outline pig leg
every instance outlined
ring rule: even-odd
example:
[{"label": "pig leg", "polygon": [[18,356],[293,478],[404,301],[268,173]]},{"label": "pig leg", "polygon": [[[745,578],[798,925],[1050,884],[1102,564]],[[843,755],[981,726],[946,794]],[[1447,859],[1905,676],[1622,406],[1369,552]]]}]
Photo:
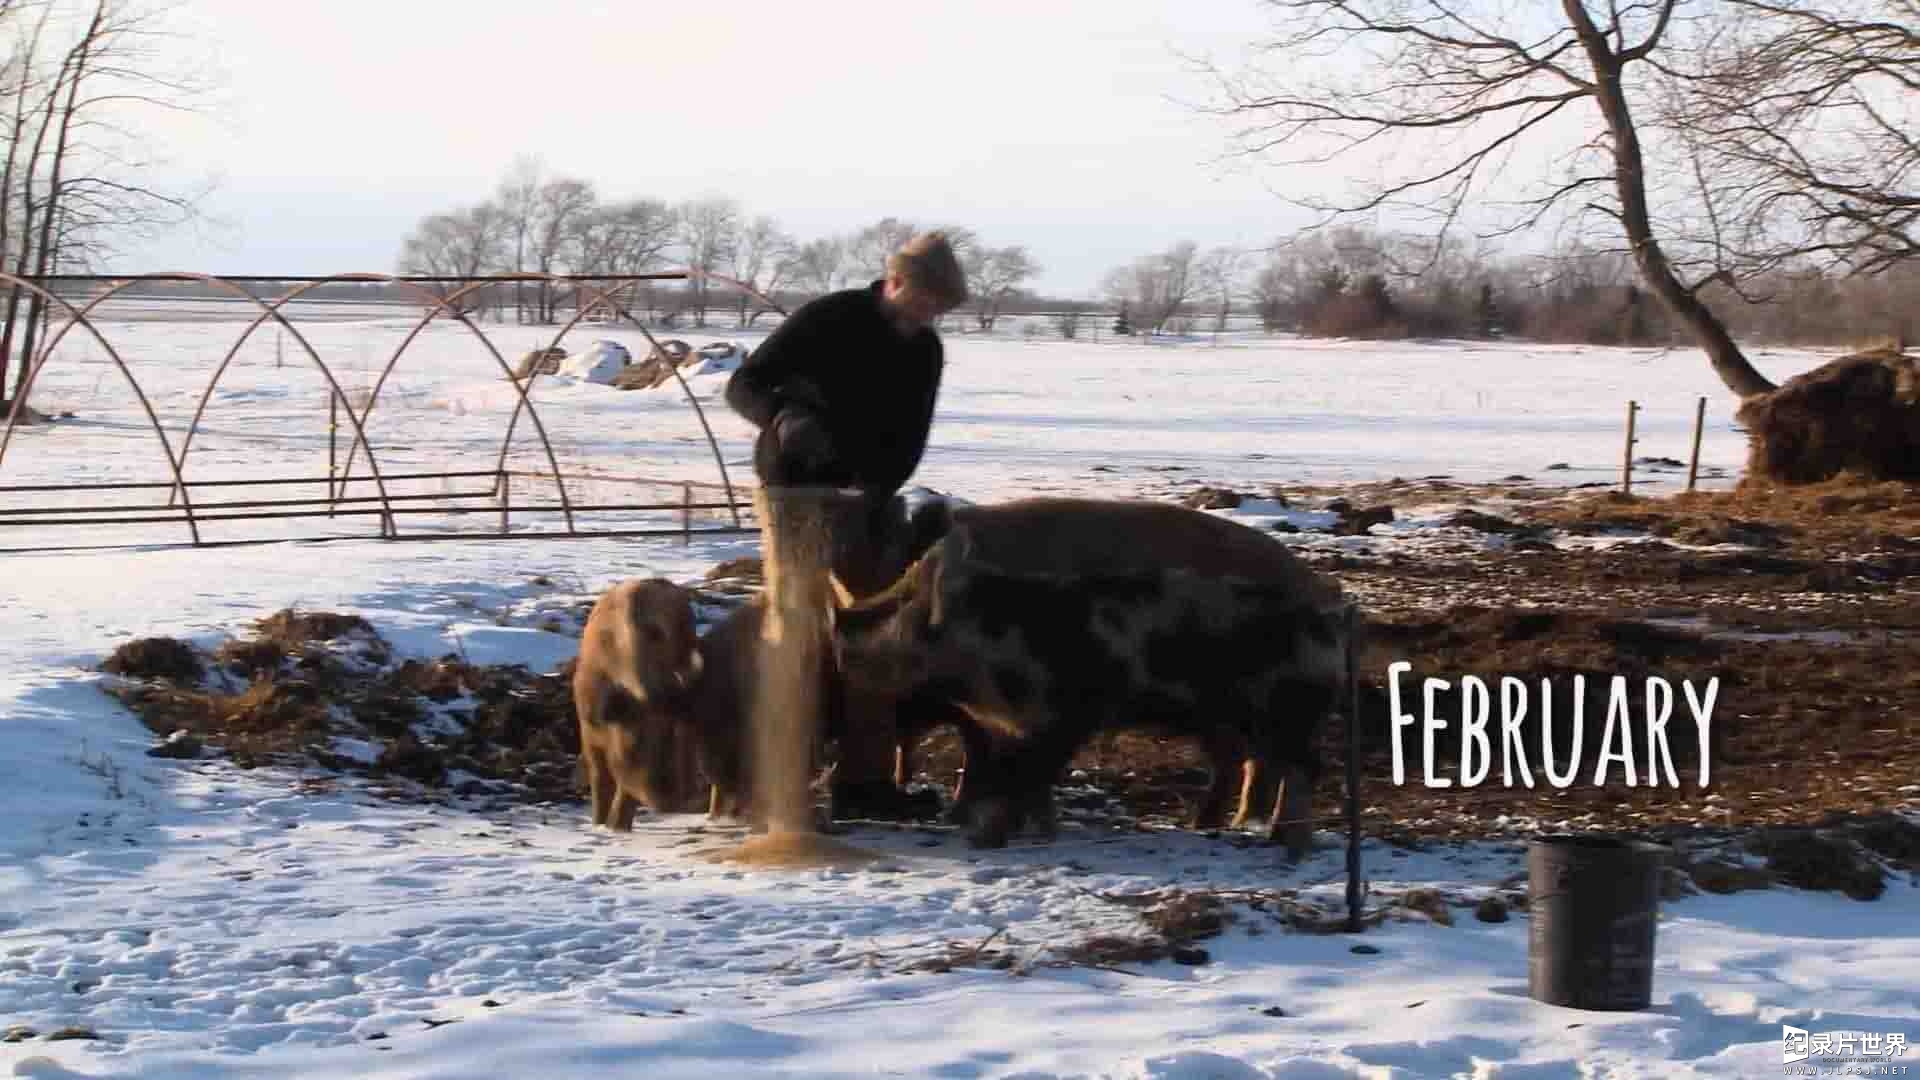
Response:
[{"label": "pig leg", "polygon": [[971,804],[980,785],[972,781],[976,770],[990,770],[988,759],[992,752],[991,744],[986,735],[970,717],[958,725],[963,747],[963,761],[953,792],[953,801],[944,818],[950,824],[963,824],[970,820]]},{"label": "pig leg", "polygon": [[610,816],[609,827],[616,832],[630,832],[639,801],[622,786],[612,800],[609,812]]},{"label": "pig leg", "polygon": [[634,733],[624,728],[614,728],[607,733],[611,746],[607,755],[616,786],[609,810],[609,827],[616,832],[630,832],[635,815],[641,803],[657,808],[667,804],[657,790],[658,777],[648,771],[644,764],[642,750]]},{"label": "pig leg", "polygon": [[617,788],[602,740],[604,731],[599,721],[604,714],[607,692],[605,684],[598,684],[578,701],[578,717],[581,751],[588,777],[591,811],[591,825],[606,825]]},{"label": "pig leg", "polygon": [[1058,818],[1053,786],[1062,777],[1079,747],[1079,741],[1050,740],[1029,748],[1014,762],[1007,773],[1012,779],[1012,832],[1016,834],[1030,826],[1039,839],[1050,842],[1057,838]]},{"label": "pig leg", "polygon": [[1311,853],[1313,828],[1311,809],[1312,779],[1306,770],[1297,765],[1288,764],[1281,769],[1282,784],[1269,829],[1268,842],[1280,842],[1286,845],[1288,860],[1297,861]]},{"label": "pig leg", "polygon": [[1338,707],[1332,687],[1309,683],[1295,687],[1284,710],[1270,713],[1276,722],[1267,727],[1262,745],[1267,761],[1277,764],[1282,787],[1273,808],[1268,839],[1285,843],[1289,861],[1297,861],[1312,851],[1312,791],[1321,769],[1315,735],[1322,721]]},{"label": "pig leg", "polygon": [[591,824],[597,826],[607,824],[617,785],[605,761],[603,752],[600,747],[590,744],[586,750],[591,806]]},{"label": "pig leg", "polygon": [[1250,828],[1257,819],[1270,815],[1279,793],[1270,772],[1261,757],[1249,755],[1243,763],[1240,801],[1238,809],[1228,827],[1238,829]]},{"label": "pig leg", "polygon": [[955,806],[953,814],[969,825],[968,839],[970,846],[977,848],[1003,848],[1016,831],[1024,814],[1021,766],[1015,749],[991,746],[983,740],[980,753],[969,753],[965,785],[967,793],[966,801]]},{"label": "pig leg", "polygon": [[1058,837],[1058,812],[1050,782],[1030,792],[1023,801],[1022,824],[1030,824],[1039,839],[1051,843]]},{"label": "pig leg", "polygon": [[1228,815],[1228,805],[1244,788],[1245,763],[1248,759],[1244,742],[1238,735],[1223,728],[1211,733],[1205,740],[1207,754],[1210,759],[1210,786],[1203,800],[1195,809],[1189,820],[1190,828],[1214,828],[1224,823]]}]

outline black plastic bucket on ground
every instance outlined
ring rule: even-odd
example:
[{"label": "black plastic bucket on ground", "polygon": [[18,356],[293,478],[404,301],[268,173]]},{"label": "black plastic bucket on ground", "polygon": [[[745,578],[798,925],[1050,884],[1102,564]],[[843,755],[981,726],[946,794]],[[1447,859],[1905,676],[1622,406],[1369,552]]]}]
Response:
[{"label": "black plastic bucket on ground", "polygon": [[1586,1010],[1631,1012],[1651,1005],[1656,922],[1662,869],[1670,849],[1647,841],[1603,834],[1571,834],[1542,837],[1531,842],[1528,854],[1529,898],[1529,997],[1544,1003]]}]

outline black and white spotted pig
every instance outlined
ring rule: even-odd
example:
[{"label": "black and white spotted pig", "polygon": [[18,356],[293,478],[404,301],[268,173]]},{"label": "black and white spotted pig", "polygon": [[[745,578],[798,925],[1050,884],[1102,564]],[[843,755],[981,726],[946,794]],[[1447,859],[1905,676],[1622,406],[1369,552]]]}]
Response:
[{"label": "black and white spotted pig", "polygon": [[1198,737],[1216,760],[1247,759],[1278,768],[1286,783],[1269,818],[1269,838],[1283,839],[1295,859],[1311,848],[1310,791],[1320,771],[1313,740],[1322,721],[1346,700],[1350,606],[1335,592],[1175,569],[1093,574],[1010,573],[969,560],[966,529],[955,529],[883,593],[856,604],[842,594],[833,613],[835,648],[844,678],[948,700],[970,715],[976,730],[968,748],[966,799],[975,846],[1001,847],[1036,809],[1050,806],[1051,788],[1079,749],[1099,731],[1142,726]]}]

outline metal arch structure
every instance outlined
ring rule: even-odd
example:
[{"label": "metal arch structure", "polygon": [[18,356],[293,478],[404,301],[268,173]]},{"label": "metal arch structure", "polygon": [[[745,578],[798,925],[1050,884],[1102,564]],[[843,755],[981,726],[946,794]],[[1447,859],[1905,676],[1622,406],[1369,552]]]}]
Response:
[{"label": "metal arch structure", "polygon": [[[156,276],[168,279],[188,280],[219,287],[261,307],[263,312],[236,341],[216,368],[185,435],[173,464],[177,493],[191,523],[192,513],[185,480],[185,460],[206,404],[233,359],[255,329],[270,317],[291,333],[325,378],[333,395],[345,396],[338,381],[305,336],[279,313],[279,306],[297,297],[304,287],[269,305],[234,283],[209,275],[189,272]],[[86,317],[98,306],[143,278],[130,278],[118,281],[102,291],[55,332],[49,335],[36,360],[28,381],[29,385],[52,356],[54,350],[75,323],[83,323],[98,338],[103,338]],[[368,463],[384,510],[392,510],[384,480],[369,448]],[[356,441],[365,441],[362,421],[348,413],[356,429]],[[382,514],[382,533],[393,531],[392,514]],[[15,413],[23,406],[30,394],[22,392],[15,404]],[[10,415],[6,435],[11,436],[15,418]],[[0,460],[2,464],[6,440],[0,437]],[[193,532],[197,544],[199,532],[195,526]]]},{"label": "metal arch structure", "polygon": [[[676,365],[670,364],[669,370],[700,423],[713,455],[729,502],[735,501],[732,485],[712,430],[698,401]],[[584,288],[594,294],[594,305],[607,304],[647,337],[653,355],[665,355],[660,343],[646,326],[612,296],[639,284],[639,280],[622,283],[609,292],[576,283],[576,289]],[[700,277],[721,282],[752,296],[784,317],[787,313],[779,305],[750,286],[731,278],[691,269],[683,272],[690,278]],[[499,466],[502,470],[521,407],[528,409],[530,417],[537,423],[531,412],[531,404],[523,392],[511,417],[502,443]],[[584,317],[590,306],[577,303],[575,315],[556,334],[549,348],[556,346]],[[733,513],[735,525],[741,524],[737,509]]]},{"label": "metal arch structure", "polygon": [[[133,392],[158,440],[170,480],[157,483],[88,483],[0,485],[0,537],[8,525],[106,525],[178,520],[187,525],[191,546],[272,541],[206,541],[201,528],[206,521],[378,514],[381,539],[400,539],[399,514],[470,511],[396,506],[399,502],[478,497],[480,493],[397,495],[387,481],[490,476],[502,516],[498,533],[414,532],[404,539],[458,539],[556,536],[552,531],[509,531],[510,479],[542,475],[508,470],[507,464],[521,412],[526,412],[549,470],[567,536],[691,535],[692,531],[752,531],[742,524],[741,507],[752,505],[737,495],[710,421],[677,365],[667,368],[699,422],[720,482],[724,503],[694,502],[694,482],[597,475],[588,478],[681,486],[681,502],[584,507],[571,496],[548,430],[528,392],[535,374],[521,380],[490,337],[468,317],[460,302],[472,293],[501,284],[532,281],[573,285],[576,313],[554,333],[552,349],[592,311],[608,309],[646,338],[655,355],[665,355],[653,333],[619,298],[642,282],[700,280],[716,282],[783,316],[782,306],[745,282],[693,268],[632,275],[566,275],[531,273],[459,277],[350,273],[313,277],[166,272],[129,275],[52,275],[30,279],[0,272],[0,286],[18,286],[65,315],[27,362],[14,403],[0,428],[0,467],[27,412],[27,400],[56,349],[77,324],[100,346]],[[337,491],[330,463],[327,499],[285,499],[198,503],[191,492],[196,487],[318,483],[312,478],[188,479],[187,459],[213,394],[246,342],[269,321],[292,336],[326,383],[330,413],[344,406],[353,435]],[[384,387],[411,345],[432,321],[443,316],[460,323],[487,350],[516,395],[493,467],[399,474],[382,469],[367,427]],[[226,350],[203,388],[177,450],[133,370],[96,321],[99,306],[141,283],[191,282],[260,309]],[[391,285],[425,304],[426,311],[393,351],[358,410],[316,347],[283,310],[315,290],[333,283]],[[78,494],[158,487],[169,491],[166,506],[103,506],[69,503],[51,508],[7,509],[4,498],[20,492]],[[681,529],[582,529],[575,515],[585,511],[680,510]],[[104,285],[79,308],[47,287],[61,281]],[[695,509],[729,511],[732,528],[693,530],[690,516]],[[297,286],[268,300],[243,287],[243,281]],[[348,479],[372,480],[376,492],[371,498],[345,496]],[[363,450],[369,475],[352,479],[353,462]],[[292,540],[349,538],[293,536]],[[370,510],[348,504],[376,503]]]},{"label": "metal arch structure", "polygon": [[[110,341],[86,317],[84,310],[76,309],[67,301],[39,285],[10,274],[0,273],[0,282],[25,289],[69,312],[69,326],[76,322],[84,326],[105,351],[116,367],[127,380],[156,434],[178,490],[186,491],[179,464],[157,415],[143,389]],[[0,430],[0,464],[4,464],[5,455],[19,421],[23,418],[32,387],[51,354],[51,347],[43,347],[39,357],[30,366],[14,397],[5,428]],[[195,544],[201,542],[190,501],[183,500],[186,521]]]}]

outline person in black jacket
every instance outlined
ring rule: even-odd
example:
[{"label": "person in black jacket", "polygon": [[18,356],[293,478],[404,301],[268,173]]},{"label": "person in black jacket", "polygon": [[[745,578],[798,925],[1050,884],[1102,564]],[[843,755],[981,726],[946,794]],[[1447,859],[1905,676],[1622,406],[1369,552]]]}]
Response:
[{"label": "person in black jacket", "polygon": [[930,324],[967,298],[964,276],[946,237],[936,232],[916,237],[891,258],[887,276],[864,287],[833,292],[803,305],[777,327],[731,377],[725,395],[730,406],[761,430],[755,446],[755,471],[765,486],[821,486],[857,488],[885,498],[898,491],[917,468],[925,448],[944,365],[942,342]]},{"label": "person in black jacket", "polygon": [[[853,509],[835,515],[828,562],[838,578],[859,596],[881,589],[898,570],[884,559],[893,517],[904,517],[898,496],[924,455],[944,368],[943,345],[932,323],[967,299],[965,276],[948,238],[938,231],[915,236],[889,259],[886,276],[864,287],[831,292],[796,309],[737,369],[725,389],[728,405],[758,428],[753,463],[767,499],[785,488],[837,489],[858,493]],[[918,809],[895,784],[892,717],[847,700],[838,718],[840,752],[831,787],[832,817],[898,817]],[[780,557],[771,518],[765,513],[769,591],[775,590]]]}]

